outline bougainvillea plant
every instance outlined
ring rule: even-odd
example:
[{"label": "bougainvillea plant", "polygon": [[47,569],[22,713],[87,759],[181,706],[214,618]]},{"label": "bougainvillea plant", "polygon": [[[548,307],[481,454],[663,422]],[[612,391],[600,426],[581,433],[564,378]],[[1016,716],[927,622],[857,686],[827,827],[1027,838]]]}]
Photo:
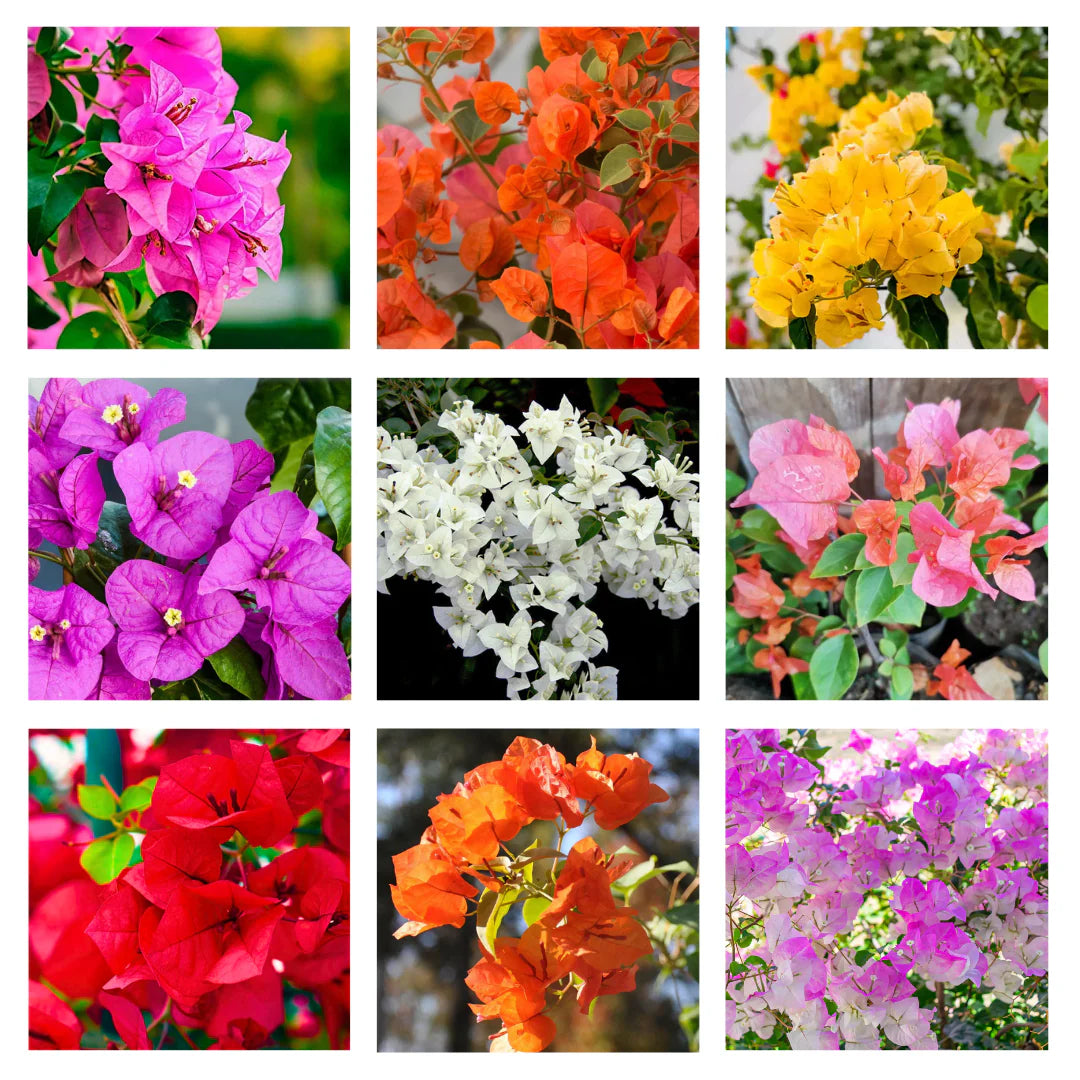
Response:
[{"label": "bougainvillea plant", "polygon": [[[186,395],[168,387],[153,394],[125,380],[50,379],[38,399],[29,398],[29,695],[31,699],[93,699],[344,698],[350,694],[350,568],[345,560],[351,537],[351,422],[348,381],[261,380],[248,404],[247,417],[278,456],[249,438],[235,443],[204,431],[187,431],[168,437],[165,430],[185,419]],[[47,591],[34,585],[44,559],[63,567],[62,588]],[[103,475],[116,482],[125,502],[107,501]]]},{"label": "bougainvillea plant", "polygon": [[283,135],[275,142],[250,133],[251,118],[233,108],[238,86],[223,68],[220,39],[213,28],[31,27],[28,54],[29,285],[28,302],[29,345],[40,348],[204,348],[227,300],[247,295],[257,284],[259,269],[276,280],[281,266],[284,211],[277,190],[291,157]]},{"label": "bougainvillea plant", "polygon": [[[642,862],[629,847],[607,855],[591,835],[562,850],[565,835],[591,817],[600,830],[616,830],[653,804],[668,801],[668,794],[649,780],[652,764],[635,754],[604,754],[593,745],[571,764],[552,746],[518,736],[499,760],[477,766],[448,794],[439,795],[419,844],[393,857],[396,883],[390,886],[394,905],[406,922],[394,933],[396,938],[418,935],[438,926],[462,927],[473,914],[482,957],[470,970],[465,982],[482,1003],[469,1005],[479,1021],[497,1020],[501,1027],[489,1037],[491,1051],[539,1052],[554,1041],[558,1028],[548,1013],[555,1002],[573,990],[581,1013],[589,1014],[596,997],[635,989],[638,964],[664,935],[682,935],[681,966],[697,976],[697,904],[686,902],[697,886],[696,869],[686,861],[657,868],[655,856]],[[662,873],[693,877],[681,893],[673,885],[669,910],[646,922],[628,904],[635,888]],[[506,844],[533,821],[553,822],[555,847],[542,847],[537,840],[515,854]],[[520,903],[526,930],[518,939],[498,934],[505,916]]]},{"label": "bougainvillea plant", "polygon": [[815,1050],[1047,1049],[1048,757],[1046,731],[965,731],[950,742],[931,733],[854,731],[847,745],[831,754],[812,732],[762,729],[727,733],[726,814],[727,1035],[729,1048]]},{"label": "bougainvillea plant", "polygon": [[[532,403],[519,427],[508,426],[498,414],[480,411],[448,389],[442,413],[424,431],[395,420],[377,428],[377,588],[387,593],[390,578],[411,576],[436,583],[447,602],[431,610],[466,658],[492,649],[500,659],[495,675],[507,681],[507,697],[615,700],[618,669],[592,663],[609,645],[602,620],[586,606],[602,581],[616,596],[641,600],[670,619],[682,618],[699,600],[698,476],[676,446],[658,449],[657,429],[640,410],[620,410],[621,428],[604,422],[595,411],[586,418],[564,395],[557,411]],[[613,384],[603,410],[611,409],[619,392],[614,380],[591,380]],[[424,441],[445,434],[444,450]],[[632,428],[651,429],[651,445]]]},{"label": "bougainvillea plant", "polygon": [[[43,733],[31,741],[30,1049],[179,1049],[340,1048],[347,1046],[349,1007],[349,738],[340,730],[264,732],[244,739],[222,731],[163,732],[149,748],[131,732]],[[74,770],[57,770],[66,746],[86,745],[86,756]],[[142,777],[124,786],[124,774]]]},{"label": "bougainvillea plant", "polygon": [[[491,80],[488,60],[498,44],[493,27],[393,27],[378,41],[379,79],[415,83],[428,141],[400,125],[385,125],[378,135],[378,341],[383,348],[501,348],[504,342],[481,318],[481,304],[498,303],[526,330],[508,348],[696,348],[698,343],[698,236],[699,44],[697,28],[622,27],[540,28],[540,60],[517,85]],[[418,268],[455,257],[464,275],[455,289],[442,295],[418,274]],[[443,77],[464,64],[471,74]]]},{"label": "bougainvillea plant", "polygon": [[[770,99],[769,129],[760,139],[742,136],[732,150],[758,149],[772,143],[752,196],[728,198],[728,209],[742,216],[739,238],[748,266],[729,278],[729,345],[750,345],[747,322],[752,309],[760,335],[752,344],[813,348],[819,340],[834,348],[859,340],[891,318],[906,348],[948,348],[949,312],[943,302],[948,289],[951,310],[963,312],[968,338],[975,349],[1048,345],[1048,247],[1047,32],[1045,28],[878,28],[804,34],[781,65],[770,48],[746,49],[729,29],[729,67],[736,50],[760,60],[746,70]],[[993,162],[981,156],[975,147],[996,115],[1016,134]],[[763,214],[763,193],[777,209]]]},{"label": "bougainvillea plant", "polygon": [[[797,698],[837,699],[846,693],[860,669],[859,644],[889,686],[889,697],[908,700],[917,689],[949,699],[990,699],[963,664],[969,653],[954,640],[939,659],[925,653],[933,672],[913,661],[910,635],[922,625],[928,604],[942,619],[961,612],[981,593],[996,599],[1000,590],[1021,601],[1035,602],[1037,591],[1025,557],[1048,543],[1048,490],[1026,493],[1033,471],[1046,463],[1047,379],[1021,379],[1019,388],[1026,402],[1041,398],[1026,431],[1004,428],[957,433],[961,402],[911,404],[888,455],[874,447],[890,499],[862,499],[850,489],[861,464],[848,436],[819,418],[781,420],[758,429],[749,440],[749,458],[758,472],[751,486],[729,471],[728,497],[731,508],[758,507],[727,521],[728,674],[768,671],[777,698],[784,678],[790,676]],[[1029,505],[1033,510],[1030,524],[1016,514]],[[1032,439],[1035,433],[1034,453],[1023,450]],[[1046,667],[1045,641],[1039,657]]]}]

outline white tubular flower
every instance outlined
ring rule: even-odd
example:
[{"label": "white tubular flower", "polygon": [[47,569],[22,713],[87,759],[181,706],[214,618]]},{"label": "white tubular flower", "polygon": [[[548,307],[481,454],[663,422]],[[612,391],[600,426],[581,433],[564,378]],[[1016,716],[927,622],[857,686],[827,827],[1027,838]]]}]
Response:
[{"label": "white tubular flower", "polygon": [[547,641],[543,641],[540,645],[539,654],[541,667],[551,681],[570,680],[579,666],[587,658],[580,652],[573,649],[566,649],[558,645],[554,645]]},{"label": "white tubular flower", "polygon": [[578,522],[572,507],[553,494],[544,502],[532,523],[532,539],[536,545],[559,539],[576,539],[579,534]]},{"label": "white tubular flower", "polygon": [[537,575],[532,578],[532,582],[536,597],[535,604],[561,615],[566,609],[566,601],[575,594],[577,587],[576,582],[564,573],[556,571],[550,575]]},{"label": "white tubular flower", "polygon": [[518,518],[523,526],[530,527],[542,507],[554,492],[554,488],[549,485],[541,485],[538,489],[528,485],[523,485],[514,495],[514,506]]},{"label": "white tubular flower", "polygon": [[519,673],[537,668],[536,660],[530,655],[529,648],[533,624],[527,613],[523,611],[516,614],[509,624],[491,623],[478,631],[479,637],[485,646],[495,651],[502,663],[512,671]]},{"label": "white tubular flower", "polygon": [[526,436],[537,462],[542,466],[555,451],[563,430],[563,425],[558,414],[544,410],[538,403],[533,402],[525,415],[526,419],[520,428],[522,434]]}]

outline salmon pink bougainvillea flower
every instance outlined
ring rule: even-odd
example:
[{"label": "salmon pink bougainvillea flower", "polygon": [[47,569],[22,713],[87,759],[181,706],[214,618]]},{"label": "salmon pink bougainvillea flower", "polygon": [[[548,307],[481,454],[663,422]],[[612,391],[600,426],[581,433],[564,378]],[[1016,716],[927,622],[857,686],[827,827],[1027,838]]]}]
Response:
[{"label": "salmon pink bougainvillea flower", "polygon": [[993,537],[986,541],[986,550],[990,556],[986,568],[1003,591],[1017,599],[1031,601],[1035,599],[1035,586],[1033,577],[1026,568],[1030,560],[1013,557],[1027,555],[1048,542],[1048,525],[1028,537],[1015,538],[1006,536]]},{"label": "salmon pink bougainvillea flower", "polygon": [[911,585],[915,594],[927,602],[940,607],[946,607],[959,603],[966,595],[969,588],[973,588],[994,598],[999,591],[986,582],[970,556],[974,536],[972,532],[955,528],[932,504],[924,502],[916,505],[910,513],[909,518],[916,548],[908,557],[908,561],[918,563]]}]

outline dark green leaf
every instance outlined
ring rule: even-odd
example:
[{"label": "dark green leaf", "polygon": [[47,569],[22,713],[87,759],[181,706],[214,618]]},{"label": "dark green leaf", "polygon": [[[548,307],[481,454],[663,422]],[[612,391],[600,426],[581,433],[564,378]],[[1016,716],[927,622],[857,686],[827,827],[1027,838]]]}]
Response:
[{"label": "dark green leaf", "polygon": [[916,595],[909,584],[905,584],[890,604],[875,617],[879,622],[888,623],[896,623],[912,626],[917,626],[921,624],[925,608],[925,601]]},{"label": "dark green leaf", "polygon": [[28,287],[28,328],[38,330],[45,329],[59,321],[60,315],[32,289]]},{"label": "dark green leaf", "polygon": [[910,330],[924,340],[928,348],[943,349],[948,347],[948,317],[938,297],[908,296],[901,301],[908,312]]},{"label": "dark green leaf", "polygon": [[40,147],[35,147],[28,152],[28,207],[40,207],[44,204],[52,183],[52,174],[59,164],[56,160],[45,158]]},{"label": "dark green leaf", "polygon": [[769,543],[775,543],[779,523],[762,508],[755,508],[746,512],[739,520],[739,532],[758,542]]},{"label": "dark green leaf", "polygon": [[67,27],[42,27],[39,31],[35,44],[35,50],[39,55],[46,56],[63,46],[73,35],[72,29]]},{"label": "dark green leaf", "polygon": [[[351,398],[350,380],[346,379],[260,379],[246,407],[245,416],[259,434],[266,448],[275,454],[300,439],[311,440],[315,434],[317,413],[332,404],[349,410]],[[298,450],[301,457],[306,445],[306,441]]]},{"label": "dark green leaf", "polygon": [[726,501],[729,502],[736,498],[746,487],[746,480],[728,468],[726,471]]},{"label": "dark green leaf", "polygon": [[980,273],[974,282],[969,294],[969,338],[974,323],[975,336],[973,343],[977,340],[981,348],[1006,348],[1001,325],[998,319],[998,308],[990,293],[990,289],[985,277]]},{"label": "dark green leaf", "polygon": [[437,34],[430,30],[422,28],[411,31],[407,39],[408,43],[419,42],[439,42],[439,38]]},{"label": "dark green leaf", "polygon": [[1030,238],[1035,243],[1044,251],[1048,251],[1048,219],[1045,215],[1034,219],[1028,227],[1027,231]]},{"label": "dark green leaf", "polygon": [[45,152],[46,156],[55,155],[59,150],[84,137],[85,133],[77,124],[64,122],[53,132]]},{"label": "dark green leaf", "polygon": [[843,697],[854,681],[858,670],[858,657],[855,645],[849,633],[844,635],[826,639],[817,648],[810,662],[809,676],[818,700],[837,700]]},{"label": "dark green leaf", "polygon": [[577,546],[581,546],[601,531],[602,523],[600,519],[594,516],[584,516],[579,521],[579,536],[577,542]]},{"label": "dark green leaf", "polygon": [[812,307],[810,313],[807,317],[794,319],[788,324],[789,336],[793,346],[798,349],[812,349],[816,347],[815,327],[816,323],[816,308]]},{"label": "dark green leaf", "polygon": [[172,348],[199,349],[203,348],[203,340],[199,335],[188,323],[177,320],[166,320],[156,324],[149,335],[143,341],[143,348]]},{"label": "dark green leaf", "polygon": [[51,90],[49,102],[61,121],[78,122],[78,107],[69,86],[55,75],[50,76]]},{"label": "dark green leaf", "polygon": [[469,142],[475,143],[484,137],[490,128],[489,124],[479,118],[475,108],[475,103],[470,97],[457,103],[452,110],[450,119],[460,130]]},{"label": "dark green leaf", "polygon": [[618,381],[614,379],[588,379],[587,381],[594,411],[601,417],[607,416],[619,397]]},{"label": "dark green leaf", "polygon": [[436,438],[442,435],[450,434],[446,430],[440,427],[437,420],[432,419],[423,424],[412,437],[416,441],[418,445]]},{"label": "dark green leaf", "polygon": [[428,109],[440,122],[445,123],[450,114],[449,112],[438,105],[431,96],[423,96],[423,103]]},{"label": "dark green leaf", "polygon": [[62,331],[57,343],[57,348],[66,349],[103,349],[126,348],[126,342],[116,322],[104,312],[94,311],[77,317],[67,324]]},{"label": "dark green leaf", "polygon": [[858,556],[862,553],[867,537],[861,533],[849,533],[835,540],[825,549],[811,573],[812,578],[833,577],[849,573],[855,565]]},{"label": "dark green leaf", "polygon": [[856,592],[856,612],[858,625],[863,625],[878,617],[895,600],[901,595],[902,587],[893,585],[889,568],[875,566],[862,572],[859,577]]},{"label": "dark green leaf", "polygon": [[248,700],[264,700],[266,688],[261,672],[261,661],[245,640],[239,634],[221,649],[207,657],[216,674],[227,685],[238,691]]},{"label": "dark green leaf", "polygon": [[182,322],[186,327],[191,327],[197,308],[197,301],[187,292],[179,290],[165,293],[157,297],[151,305],[144,319],[145,325],[154,333],[158,324],[169,322]]},{"label": "dark green leaf", "polygon": [[663,913],[663,918],[670,923],[689,926],[695,928],[699,928],[700,914],[700,906],[698,902],[693,902],[674,906]]},{"label": "dark green leaf", "polygon": [[339,550],[351,542],[351,414],[334,405],[319,412],[313,445],[314,469],[316,486],[335,528],[337,539],[336,546]]},{"label": "dark green leaf", "polygon": [[647,44],[643,36],[640,32],[635,31],[628,38],[627,43],[621,53],[619,59],[619,64],[621,65],[630,63],[640,55],[647,50]]},{"label": "dark green leaf", "polygon": [[102,178],[89,173],[79,171],[66,173],[55,178],[46,194],[36,235],[31,242],[31,246],[36,253],[55,232],[64,219],[71,213],[87,189],[102,184]]},{"label": "dark green leaf", "polygon": [[317,488],[315,476],[314,446],[310,445],[303,453],[294,483],[293,490],[305,507],[309,506],[317,493]]},{"label": "dark green leaf", "polygon": [[88,119],[86,127],[86,139],[100,143],[120,141],[119,124],[115,119],[105,119],[95,114]]},{"label": "dark green leaf", "polygon": [[684,123],[677,123],[672,128],[669,134],[674,140],[684,142],[697,142],[699,139],[699,132],[692,125]]}]

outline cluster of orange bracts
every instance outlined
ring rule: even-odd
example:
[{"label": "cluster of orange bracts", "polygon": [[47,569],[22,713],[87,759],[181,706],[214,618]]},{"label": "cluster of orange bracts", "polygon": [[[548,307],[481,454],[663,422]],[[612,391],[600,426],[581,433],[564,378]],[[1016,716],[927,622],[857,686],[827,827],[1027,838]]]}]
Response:
[{"label": "cluster of orange bracts", "polygon": [[[486,61],[495,40],[491,28],[429,28],[440,40],[410,43],[405,51],[415,71],[438,66],[443,49],[469,47],[460,60],[481,65],[475,78],[455,75],[438,85],[437,104],[427,86],[420,87],[420,109],[429,126],[430,147],[406,129],[391,124],[380,130],[378,145],[378,265],[394,270],[378,284],[378,341],[383,348],[444,347],[458,331],[451,314],[430,296],[415,267],[454,254],[476,278],[475,296],[483,303],[499,298],[512,318],[527,323],[554,310],[589,348],[698,347],[698,170],[696,153],[675,164],[672,147],[696,148],[697,134],[688,124],[698,111],[698,68],[670,71],[670,81],[690,88],[673,100],[670,83],[649,70],[663,64],[678,36],[662,28],[541,28],[540,39],[547,67],[534,66],[521,89],[491,80]],[[624,175],[603,185],[599,161],[616,147],[631,147]],[[501,125],[516,116],[524,140],[509,143],[488,166],[474,161],[497,149]],[[465,144],[455,110],[470,102],[481,131]],[[619,62],[634,34],[640,35],[647,48],[624,63]],[[508,347],[543,348],[547,341],[528,332]],[[454,223],[463,233],[457,253],[436,250],[451,242]],[[614,186],[633,176],[637,185],[620,195]],[[594,52],[597,58],[589,68],[595,78],[583,71],[583,57]],[[521,254],[535,269],[509,266]],[[393,65],[383,65],[382,76],[396,79]],[[633,115],[633,128],[619,122]]]},{"label": "cluster of orange bracts", "polygon": [[[666,801],[667,794],[649,780],[652,765],[636,755],[602,754],[594,744],[571,765],[553,747],[519,736],[500,759],[472,769],[449,795],[441,795],[429,812],[431,823],[418,844],[393,858],[397,881],[390,889],[396,909],[407,920],[394,937],[411,936],[440,925],[463,926],[469,899],[479,891],[462,876],[472,876],[494,894],[507,887],[515,866],[499,849],[531,821],[561,819],[572,829],[592,813],[599,827],[610,830],[628,822],[649,804]],[[637,959],[651,952],[650,940],[631,908],[616,905],[610,884],[629,868],[627,861],[605,856],[593,838],[578,841],[564,858],[552,850],[551,882],[522,890],[552,900],[520,938],[496,937],[492,951],[481,941],[483,957],[470,971],[465,981],[483,1003],[471,1006],[479,1020],[500,1019],[502,1027],[491,1039],[505,1039],[513,1051],[541,1051],[555,1036],[555,1023],[545,1014],[548,988],[563,980],[575,986],[583,1013],[597,996],[634,989]]]}]

